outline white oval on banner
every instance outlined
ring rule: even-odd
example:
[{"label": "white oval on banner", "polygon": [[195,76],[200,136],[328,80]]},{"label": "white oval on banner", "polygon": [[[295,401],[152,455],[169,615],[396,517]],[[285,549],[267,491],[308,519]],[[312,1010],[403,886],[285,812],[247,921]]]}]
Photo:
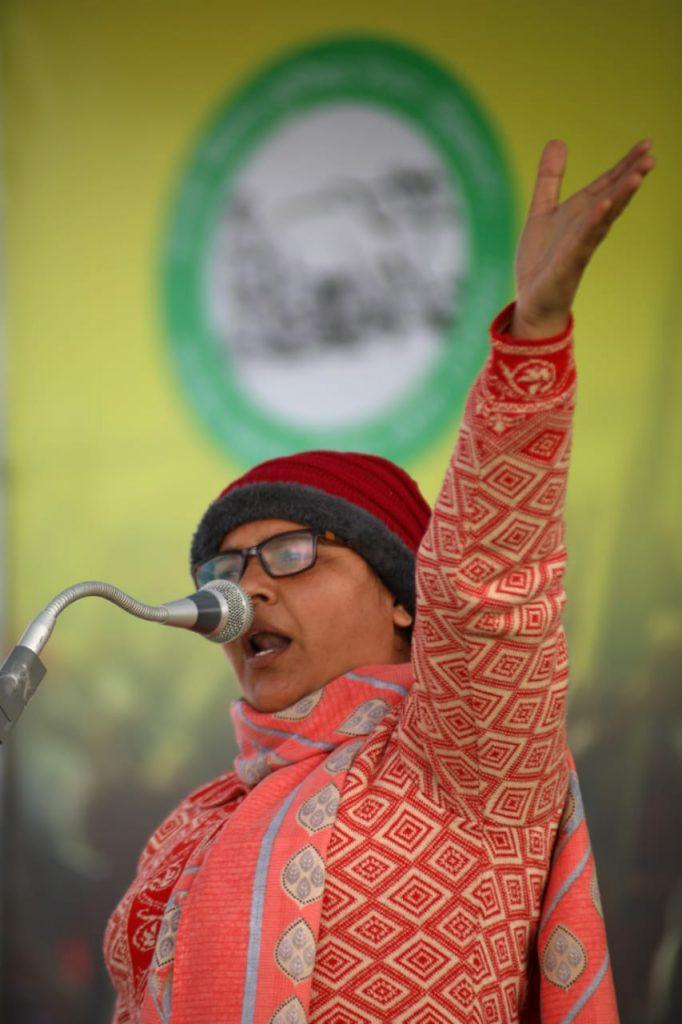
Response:
[{"label": "white oval on banner", "polygon": [[433,368],[444,342],[443,331],[455,316],[458,288],[468,266],[467,228],[456,191],[436,153],[410,125],[387,110],[365,104],[340,104],[306,112],[286,122],[255,152],[234,181],[216,229],[207,264],[208,304],[214,332],[228,351],[240,385],[259,406],[295,425],[327,428],[376,416],[393,406]]},{"label": "white oval on banner", "polygon": [[223,449],[246,465],[289,452],[321,447],[369,451],[401,462],[420,451],[459,415],[464,397],[486,353],[488,321],[508,296],[513,245],[513,206],[507,164],[486,116],[468,90],[452,73],[410,46],[367,36],[322,40],[279,57],[230,94],[196,144],[174,201],[164,248],[163,304],[170,348],[191,407]]}]

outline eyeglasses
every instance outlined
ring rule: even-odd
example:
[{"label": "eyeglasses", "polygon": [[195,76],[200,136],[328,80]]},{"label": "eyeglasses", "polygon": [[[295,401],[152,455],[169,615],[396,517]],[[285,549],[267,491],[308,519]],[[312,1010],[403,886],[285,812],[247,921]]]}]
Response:
[{"label": "eyeglasses", "polygon": [[245,548],[225,550],[206,562],[195,567],[194,572],[195,581],[198,587],[215,580],[225,580],[236,583],[240,580],[245,570],[247,559],[252,556],[256,556],[265,572],[270,576],[276,578],[299,574],[311,568],[316,563],[318,543],[324,543],[348,546],[346,542],[340,539],[330,531],[319,533],[309,529],[281,533],[265,539],[257,545]]}]

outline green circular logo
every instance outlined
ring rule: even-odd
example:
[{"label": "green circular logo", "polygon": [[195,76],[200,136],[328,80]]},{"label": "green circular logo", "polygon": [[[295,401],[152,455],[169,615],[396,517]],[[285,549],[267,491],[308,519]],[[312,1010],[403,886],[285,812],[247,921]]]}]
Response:
[{"label": "green circular logo", "polygon": [[513,242],[513,208],[509,172],[491,126],[467,90],[449,73],[409,47],[384,40],[352,37],[326,41],[288,55],[262,71],[226,103],[200,141],[182,178],[165,244],[163,298],[168,335],[181,380],[194,409],[222,449],[246,464],[309,447],[366,450],[400,461],[415,455],[459,414],[464,396],[486,352],[488,320],[507,297]]}]

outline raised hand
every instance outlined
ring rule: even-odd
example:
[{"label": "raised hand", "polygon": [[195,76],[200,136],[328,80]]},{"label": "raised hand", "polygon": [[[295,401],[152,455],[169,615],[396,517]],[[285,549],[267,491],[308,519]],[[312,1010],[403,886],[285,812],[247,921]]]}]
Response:
[{"label": "raised hand", "polygon": [[644,178],[655,165],[649,139],[637,143],[615,166],[566,200],[560,203],[560,190],[566,164],[567,149],[563,142],[554,139],[546,144],[541,157],[534,191],[527,219],[518,244],[515,265],[517,294],[511,332],[514,336],[526,338],[547,337],[564,330],[583,273],[596,248],[604,239],[614,221],[623,211],[641,185]]}]

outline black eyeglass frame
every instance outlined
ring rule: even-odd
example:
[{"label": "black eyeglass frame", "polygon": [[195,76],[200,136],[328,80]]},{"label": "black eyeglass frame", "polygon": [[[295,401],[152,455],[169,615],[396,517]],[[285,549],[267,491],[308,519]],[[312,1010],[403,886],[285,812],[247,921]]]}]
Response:
[{"label": "black eyeglass frame", "polygon": [[[311,528],[304,528],[271,535],[256,545],[244,548],[228,549],[219,552],[205,562],[197,564],[193,569],[193,575],[196,585],[200,587],[199,573],[201,569],[220,558],[230,555],[239,555],[241,559],[241,565],[236,579],[229,580],[237,583],[241,580],[246,569],[248,557],[256,556],[265,573],[272,578],[279,579],[300,574],[309,570],[315,565],[317,558],[317,546],[319,542],[348,547],[352,546],[329,530],[322,532],[316,531]],[[291,572],[281,573],[273,573],[268,567],[263,557],[262,550],[269,542],[292,536],[297,537],[302,535],[309,536],[313,541],[312,558],[309,565]],[[218,579],[222,577],[212,576],[211,579]]]}]

